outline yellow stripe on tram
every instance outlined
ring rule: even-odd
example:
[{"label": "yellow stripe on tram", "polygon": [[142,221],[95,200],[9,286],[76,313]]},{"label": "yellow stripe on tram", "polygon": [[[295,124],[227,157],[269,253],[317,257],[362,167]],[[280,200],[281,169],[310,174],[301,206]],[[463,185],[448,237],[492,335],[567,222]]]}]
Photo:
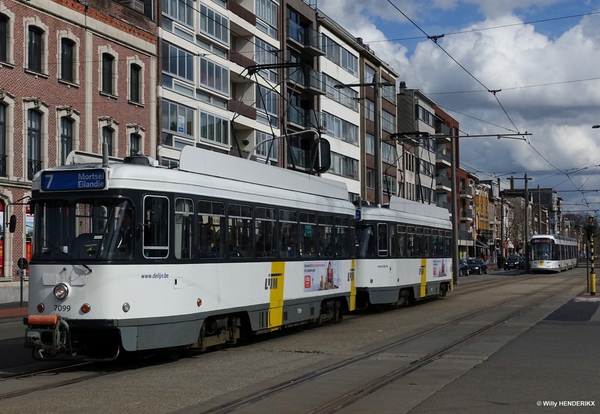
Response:
[{"label": "yellow stripe on tram", "polygon": [[285,262],[273,262],[271,265],[271,272],[269,276],[270,280],[270,303],[269,312],[268,327],[275,329],[282,326],[283,320],[283,312],[284,280]]},{"label": "yellow stripe on tram", "polygon": [[426,265],[427,263],[427,259],[423,258],[421,260],[420,275],[421,279],[420,288],[420,297],[423,297],[422,298],[426,296],[426,284],[427,270]]},{"label": "yellow stripe on tram", "polygon": [[355,259],[351,259],[351,267],[348,277],[349,275],[350,283],[350,296],[349,311],[354,311],[356,308],[356,291],[355,272],[356,266],[355,268],[356,263]]}]

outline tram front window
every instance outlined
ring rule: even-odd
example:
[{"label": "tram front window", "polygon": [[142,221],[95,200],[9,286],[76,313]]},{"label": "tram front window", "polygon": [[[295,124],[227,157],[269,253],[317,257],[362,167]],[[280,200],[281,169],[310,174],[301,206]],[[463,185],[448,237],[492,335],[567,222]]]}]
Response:
[{"label": "tram front window", "polygon": [[130,202],[122,199],[87,199],[78,201],[53,200],[37,203],[35,209],[36,226],[34,230],[35,241],[34,245],[33,260],[68,261],[76,260],[80,261],[95,260],[124,260],[131,256],[133,244],[133,228],[128,226],[128,221],[134,224],[133,210]]},{"label": "tram front window", "polygon": [[536,261],[541,260],[549,260],[553,259],[553,248],[554,244],[546,241],[542,242],[538,242],[537,240],[533,240],[531,246],[531,256],[532,260]]}]

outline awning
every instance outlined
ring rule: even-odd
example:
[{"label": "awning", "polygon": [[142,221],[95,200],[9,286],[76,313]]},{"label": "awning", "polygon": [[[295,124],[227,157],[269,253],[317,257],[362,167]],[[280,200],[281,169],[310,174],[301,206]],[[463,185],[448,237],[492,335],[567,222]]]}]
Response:
[{"label": "awning", "polygon": [[488,249],[490,246],[479,241],[476,241],[476,246],[479,248]]}]

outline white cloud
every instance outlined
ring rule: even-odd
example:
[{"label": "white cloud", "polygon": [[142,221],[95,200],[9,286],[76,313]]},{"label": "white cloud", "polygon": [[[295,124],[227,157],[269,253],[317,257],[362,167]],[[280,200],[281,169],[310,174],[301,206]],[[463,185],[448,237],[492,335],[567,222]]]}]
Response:
[{"label": "white cloud", "polygon": [[[486,15],[486,19],[463,29],[465,31],[504,26],[498,29],[476,31],[444,37],[437,42],[478,80],[470,76],[429,39],[418,43],[408,58],[408,49],[395,43],[379,41],[399,37],[390,24],[375,25],[393,19],[386,14],[392,13],[385,5],[386,1],[374,0],[370,2],[323,0],[318,5],[355,36],[364,38],[382,59],[395,68],[408,87],[422,90],[460,122],[462,130],[471,134],[495,134],[508,132],[505,128],[514,130],[511,120],[520,132],[529,131],[528,142],[516,140],[490,138],[461,140],[461,162],[475,170],[491,173],[527,171],[534,177],[536,171],[569,170],[584,165],[600,164],[600,130],[591,130],[591,124],[600,124],[600,80],[575,81],[600,77],[600,16],[592,15],[573,20],[571,29],[550,39],[511,13],[513,9],[542,8],[554,4],[559,0],[513,0],[505,1],[469,0],[462,2],[451,0],[433,0],[432,5],[447,10],[468,3]],[[575,189],[582,185],[588,188],[600,188],[600,179],[589,175],[593,170],[600,178],[600,171],[589,168],[576,175],[556,174],[552,179],[539,173],[536,178],[545,186],[559,185],[561,189]],[[416,7],[423,2],[394,2],[411,17],[425,17]],[[428,9],[429,18],[437,11],[440,15],[436,24],[442,27],[444,12]],[[477,80],[490,89],[503,89],[495,96],[487,92]],[[439,94],[443,92],[483,90],[477,93]]]}]

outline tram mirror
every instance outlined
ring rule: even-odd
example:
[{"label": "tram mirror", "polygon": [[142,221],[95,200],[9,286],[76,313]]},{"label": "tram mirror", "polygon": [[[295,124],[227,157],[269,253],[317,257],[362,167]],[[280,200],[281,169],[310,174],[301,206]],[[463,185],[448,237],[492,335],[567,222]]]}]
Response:
[{"label": "tram mirror", "polygon": [[10,233],[14,233],[16,229],[16,221],[17,223],[16,215],[12,214],[9,221],[9,231]]},{"label": "tram mirror", "polygon": [[313,167],[314,171],[318,173],[323,173],[329,170],[331,165],[331,161],[330,146],[329,141],[324,138],[318,138],[313,145],[312,149],[312,153]]}]

